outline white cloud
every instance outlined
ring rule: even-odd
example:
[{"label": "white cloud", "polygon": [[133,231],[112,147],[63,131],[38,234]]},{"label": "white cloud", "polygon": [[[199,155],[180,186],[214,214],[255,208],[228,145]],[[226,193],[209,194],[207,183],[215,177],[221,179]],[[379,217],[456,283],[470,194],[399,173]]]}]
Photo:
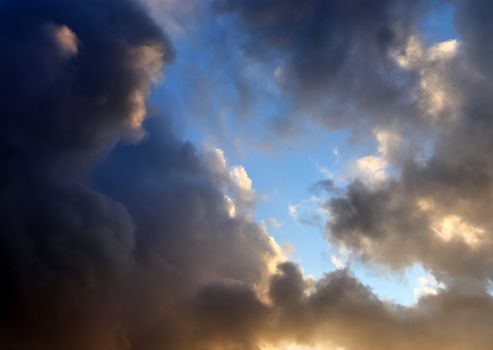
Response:
[{"label": "white cloud", "polygon": [[378,144],[378,154],[383,158],[387,160],[391,157],[393,152],[398,148],[402,140],[400,135],[393,131],[382,129],[377,129],[373,131]]},{"label": "white cloud", "polygon": [[252,190],[252,181],[248,175],[244,167],[240,165],[239,166],[235,166],[231,168],[230,173],[230,175],[235,184],[237,185],[239,189],[245,192],[251,192]]},{"label": "white cloud", "polygon": [[331,261],[334,266],[338,269],[343,269],[347,267],[347,260],[343,257],[338,256],[336,255],[332,255],[331,257]]},{"label": "white cloud", "polygon": [[354,162],[352,171],[354,175],[371,185],[377,184],[387,179],[388,175],[389,167],[392,161],[393,156],[397,153],[402,141],[401,136],[394,131],[387,129],[380,128],[374,130],[373,133],[377,142],[377,153],[364,156],[358,159]]},{"label": "white cloud", "polygon": [[225,200],[227,208],[228,213],[230,217],[235,217],[236,215],[236,207],[233,200],[227,195],[224,195]]},{"label": "white cloud", "polygon": [[242,165],[230,166],[229,165],[223,150],[216,147],[208,149],[205,154],[209,169],[215,174],[215,178],[219,186],[223,191],[227,209],[231,217],[241,214],[251,216],[253,207],[256,199],[256,194],[253,187],[253,183],[246,170]]},{"label": "white cloud", "polygon": [[442,282],[438,282],[432,275],[420,276],[417,281],[417,285],[414,289],[414,294],[418,299],[424,296],[429,295],[435,295],[439,293],[439,291],[444,289],[446,285]]},{"label": "white cloud", "polygon": [[[406,49],[402,52],[394,54],[394,58],[399,65],[404,69],[418,71],[420,78],[420,89],[418,98],[420,107],[431,120],[435,120],[446,114],[450,119],[453,115],[450,112],[458,102],[458,96],[447,76],[445,67],[450,60],[455,57],[459,49],[460,45],[459,41],[454,39],[440,42],[427,48],[425,48],[418,38],[414,36],[409,39]],[[442,113],[447,110],[449,113]]]},{"label": "white cloud", "polygon": [[446,215],[432,226],[432,230],[442,239],[447,242],[452,240],[454,238],[460,238],[466,242],[470,247],[477,247],[481,242],[486,233],[484,229],[475,226],[467,222],[457,215]]},{"label": "white cloud", "polygon": [[210,153],[210,163],[213,169],[218,173],[225,173],[226,171],[227,165],[223,150],[219,148],[213,148]]},{"label": "white cloud", "polygon": [[386,179],[386,172],[387,162],[383,157],[370,155],[369,156],[365,156],[356,160],[356,170],[359,175],[364,177],[368,180],[373,183],[380,182]]},{"label": "white cloud", "polygon": [[416,204],[421,211],[426,212],[432,221],[431,228],[434,234],[435,234],[445,242],[449,242],[454,239],[461,239],[471,247],[474,248],[479,246],[487,234],[486,230],[480,227],[476,226],[457,215],[451,214],[444,214],[438,211],[435,203],[432,199],[424,197],[419,199]]},{"label": "white cloud", "polygon": [[290,205],[292,204],[288,205],[288,210],[289,216],[290,216],[294,219],[296,219],[297,215],[297,206],[295,205]]}]

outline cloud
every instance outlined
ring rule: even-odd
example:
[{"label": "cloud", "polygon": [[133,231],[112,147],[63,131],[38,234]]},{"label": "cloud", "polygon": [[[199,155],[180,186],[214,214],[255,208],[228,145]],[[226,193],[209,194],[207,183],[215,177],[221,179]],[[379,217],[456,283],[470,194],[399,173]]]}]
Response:
[{"label": "cloud", "polygon": [[173,39],[178,39],[185,34],[190,27],[193,26],[196,19],[199,15],[201,8],[200,3],[196,0],[183,0],[179,1],[175,0],[140,0],[149,9],[149,13],[157,23],[159,23]]},{"label": "cloud", "polygon": [[[116,6],[110,1],[74,1],[69,6],[63,1],[26,1],[4,1],[0,5],[0,29],[2,90],[1,193],[2,221],[0,271],[3,286],[0,304],[0,345],[10,349],[153,349],[157,348],[188,349],[201,337],[193,328],[194,320],[202,324],[198,308],[202,288],[208,284],[232,281],[260,291],[267,278],[269,264],[279,257],[276,243],[250,218],[231,211],[218,171],[204,154],[191,145],[176,138],[164,115],[145,122],[146,98],[152,85],[160,78],[162,68],[173,56],[170,44],[159,28],[136,2],[124,0]],[[254,292],[238,294],[238,301],[247,296],[263,309]]]},{"label": "cloud", "polygon": [[58,47],[61,54],[68,57],[76,55],[78,52],[78,41],[76,36],[66,25],[59,26],[52,24],[46,24],[45,29],[50,32],[50,34]]},{"label": "cloud", "polygon": [[338,269],[343,269],[347,267],[347,261],[344,260],[344,258],[342,258],[336,255],[332,255],[331,257],[331,261],[334,266]]},{"label": "cloud", "polygon": [[[328,93],[345,104],[354,99],[357,108],[369,110],[366,117],[352,115],[341,123],[370,125],[379,144],[377,155],[396,170],[395,176],[383,177],[375,188],[356,179],[341,193],[335,191],[326,203],[317,197],[289,208],[293,217],[320,225],[328,215],[327,238],[352,255],[396,269],[421,262],[434,278],[423,279],[417,290],[422,296],[414,307],[404,308],[378,299],[341,261],[333,260],[341,268],[317,280],[306,278],[298,265],[286,261],[278,245],[254,219],[250,206],[241,207],[240,194],[254,192],[250,177],[241,165],[229,167],[221,149],[202,150],[175,136],[165,110],[163,115],[146,118],[146,97],[174,53],[165,35],[140,5],[130,0],[106,1],[17,0],[0,2],[1,149],[0,202],[2,215],[0,235],[0,277],[3,285],[0,301],[0,346],[7,349],[186,350],[259,349],[268,346],[292,346],[371,350],[382,349],[490,349],[492,341],[493,300],[487,289],[493,277],[490,203],[492,199],[491,125],[491,51],[486,43],[493,28],[486,22],[493,9],[489,1],[455,1],[461,44],[444,43],[420,49],[417,41],[409,47],[419,9],[404,1],[348,2],[255,2],[221,1],[217,8],[239,15],[255,58],[282,57],[277,77],[283,93],[296,95],[295,106],[305,106]],[[403,132],[402,124],[419,124],[427,120],[433,142],[425,157],[418,157],[414,136]],[[401,86],[390,72],[404,68],[421,79],[415,84]],[[415,88],[420,88],[416,107],[392,115]],[[446,115],[448,90],[454,90],[454,118],[423,118],[423,114]],[[315,216],[303,218],[304,205],[316,206]],[[317,186],[332,191],[332,181],[322,181]],[[405,48],[398,68],[395,53]],[[377,113],[388,100],[387,113]]]},{"label": "cloud", "polygon": [[[273,75],[278,89],[285,98],[282,103],[290,106],[276,119],[278,130],[291,133],[296,130],[305,117],[333,128],[344,126],[355,130],[375,123],[382,125],[396,119],[396,114],[406,114],[413,119],[414,103],[407,92],[413,85],[413,77],[398,66],[393,59],[393,53],[404,48],[409,37],[417,31],[417,20],[427,7],[421,1],[411,2],[389,0],[373,1],[371,6],[363,1],[352,2],[311,0],[301,3],[297,1],[273,1],[267,0],[250,2],[230,0],[219,0],[214,3],[218,13],[231,15],[240,22],[238,38],[244,42],[246,55],[256,62],[277,62]],[[250,85],[257,86],[257,81],[246,82]]]},{"label": "cloud", "polygon": [[326,212],[324,206],[324,201],[322,198],[312,194],[309,198],[303,200],[296,204],[288,204],[288,212],[289,216],[303,224],[318,227],[323,227],[325,222],[325,218]]},{"label": "cloud", "polygon": [[[429,140],[430,145],[425,157],[419,156],[414,147],[403,148],[400,157],[387,160],[395,170],[395,176],[381,181],[378,188],[373,188],[356,180],[348,186],[345,195],[333,197],[327,204],[331,220],[328,226],[328,237],[330,241],[352,249],[369,261],[389,265],[398,268],[415,263],[422,263],[448,285],[455,285],[461,281],[467,281],[473,285],[490,283],[492,277],[490,260],[492,223],[488,211],[491,194],[492,171],[489,151],[491,144],[489,133],[491,127],[490,118],[491,104],[489,96],[492,87],[490,83],[491,70],[483,64],[483,54],[477,40],[491,29],[480,25],[479,12],[489,10],[487,3],[479,2],[473,6],[459,1],[455,4],[461,39],[460,45],[455,41],[442,42],[426,48],[411,38],[412,48],[407,51],[405,65],[421,72],[422,114],[425,119],[433,114],[433,136]],[[465,6],[469,8],[469,13],[459,11]],[[439,104],[435,94],[442,96]],[[400,133],[401,140],[409,137]],[[429,79],[438,85],[433,88]]]},{"label": "cloud", "polygon": [[[263,307],[252,302],[245,292],[244,302],[231,303],[225,315],[230,315],[229,320],[236,319],[235,312],[248,305],[251,310],[244,314],[246,318],[225,327],[228,331],[216,335],[221,341],[216,348],[240,346],[249,349],[256,348],[250,343],[253,338],[261,343],[260,348],[275,349],[287,346],[306,348],[362,349],[369,350],[385,348],[394,349],[435,349],[439,347],[462,349],[474,348],[487,349],[491,337],[486,325],[491,320],[491,297],[487,294],[465,294],[443,291],[435,295],[426,295],[412,308],[398,307],[378,300],[369,289],[356,280],[347,270],[341,270],[328,274],[311,287],[298,268],[289,262],[279,266],[278,274],[272,277],[270,288],[271,304]],[[247,324],[248,333],[243,342],[238,342],[234,327],[239,324]],[[258,328],[251,327],[248,316],[254,314],[258,322]],[[233,287],[229,294],[237,295],[237,287]],[[383,335],[376,338],[372,335],[379,331]],[[215,319],[209,319],[213,324]],[[225,322],[221,319],[218,323]]]},{"label": "cloud", "polygon": [[418,280],[418,285],[414,288],[414,292],[416,297],[420,298],[424,296],[431,295],[436,295],[446,287],[443,283],[439,282],[432,276],[421,276]]},{"label": "cloud", "polygon": [[411,36],[405,49],[403,52],[396,54],[395,58],[399,65],[407,70],[415,70],[419,72],[419,106],[425,117],[435,121],[439,118],[444,118],[453,119],[455,108],[460,98],[453,84],[449,81],[447,73],[447,63],[454,58],[458,51],[459,47],[459,43],[457,39],[453,39],[437,43],[426,49],[417,37]]},{"label": "cloud", "polygon": [[387,163],[383,158],[377,156],[373,156],[365,156],[356,160],[356,171],[361,174],[365,177],[371,182],[379,182],[385,180],[386,177],[385,170]]},{"label": "cloud", "polygon": [[252,182],[245,170],[244,167],[240,166],[236,166],[231,169],[231,176],[233,180],[242,191],[246,191],[247,192],[252,190]]},{"label": "cloud", "polygon": [[216,177],[218,184],[226,194],[228,203],[230,200],[234,208],[234,212],[241,212],[244,214],[250,213],[257,199],[256,193],[253,187],[253,182],[246,170],[242,165],[231,166],[227,161],[223,150],[219,148],[215,148],[206,152],[205,156]]}]

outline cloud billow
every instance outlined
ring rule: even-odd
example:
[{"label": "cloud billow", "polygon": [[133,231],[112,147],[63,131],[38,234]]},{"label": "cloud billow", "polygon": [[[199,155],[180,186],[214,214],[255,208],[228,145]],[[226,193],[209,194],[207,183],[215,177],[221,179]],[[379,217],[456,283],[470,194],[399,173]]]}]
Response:
[{"label": "cloud billow", "polygon": [[278,62],[273,75],[285,104],[289,105],[288,111],[277,118],[281,130],[289,130],[307,117],[331,128],[348,127],[357,130],[375,124],[385,124],[393,121],[397,114],[406,114],[408,118],[413,118],[414,102],[409,92],[414,87],[415,76],[399,69],[392,58],[393,54],[404,49],[409,36],[417,32],[417,19],[428,7],[425,2],[418,1],[410,2],[389,0],[344,2],[340,1],[251,1],[219,0],[213,4],[220,15],[231,14],[241,23],[238,37],[247,56],[256,61],[265,62]]},{"label": "cloud billow", "polygon": [[[0,345],[9,349],[121,349],[190,348],[189,323],[178,310],[180,301],[191,299],[200,287],[212,281],[227,279],[252,284],[260,282],[266,270],[265,263],[275,255],[269,240],[260,227],[246,218],[231,218],[218,181],[206,160],[192,145],[176,139],[165,122],[157,120],[142,144],[135,145],[144,135],[145,100],[152,84],[159,79],[163,66],[173,57],[172,49],[163,33],[138,4],[132,1],[78,1],[68,4],[62,1],[9,1],[0,3],[0,27],[2,91],[2,154],[1,191],[2,221],[0,271],[2,281]],[[102,160],[122,137],[131,145],[119,147],[107,161]],[[101,164],[94,176],[90,176],[96,164]]]},{"label": "cloud billow", "polygon": [[[416,305],[406,308],[381,300],[345,268],[315,280],[304,275],[299,266],[285,260],[275,243],[249,214],[255,192],[244,168],[238,165],[228,173],[222,153],[217,149],[213,156],[176,136],[165,115],[146,119],[146,97],[174,53],[165,35],[138,3],[128,0],[42,1],[14,0],[0,2],[0,99],[2,107],[0,193],[1,218],[0,243],[0,347],[15,350],[72,349],[76,350],[165,349],[209,350],[281,348],[293,343],[350,349],[490,349],[492,341],[493,301],[486,287],[491,279],[491,222],[488,207],[491,200],[490,121],[490,70],[480,50],[491,29],[480,20],[491,9],[487,1],[458,2],[457,23],[462,35],[464,51],[449,60],[438,61],[447,52],[442,46],[428,52],[407,50],[400,57],[401,67],[388,55],[410,43],[421,6],[402,1],[350,2],[328,1],[287,2],[281,5],[271,1],[216,1],[216,9],[239,14],[257,60],[283,55],[280,76],[288,95],[295,96],[299,108],[329,95],[375,113],[389,100],[389,112],[411,93],[431,87],[415,81],[409,86],[388,78],[380,68],[405,69],[420,79],[430,78],[430,69],[439,69],[445,81],[455,81],[458,98],[432,109],[415,94],[411,109],[392,116],[398,124],[410,111],[423,113],[403,122],[420,124],[425,114],[436,138],[426,159],[417,159],[412,148],[381,151],[384,162],[399,169],[393,177],[382,176],[377,186],[354,180],[342,195],[329,180],[317,185],[334,193],[326,205],[331,215],[328,239],[372,262],[396,268],[420,262],[446,284],[440,292],[422,297]],[[378,128],[391,113],[354,116],[344,121],[345,125],[364,123]],[[226,190],[237,191],[238,212]]]},{"label": "cloud billow", "polygon": [[[434,91],[444,95],[443,103],[439,105],[441,112],[434,115],[431,126],[434,130],[433,148],[424,159],[417,159],[414,154],[409,154],[406,161],[398,166],[399,176],[387,179],[376,189],[357,181],[349,185],[345,195],[335,197],[326,204],[332,216],[328,229],[331,240],[361,252],[368,259],[397,267],[421,263],[452,284],[471,279],[485,285],[492,279],[491,252],[491,234],[492,224],[488,206],[491,201],[492,170],[490,157],[491,141],[491,85],[489,81],[490,69],[481,62],[487,54],[476,41],[490,31],[490,27],[482,25],[480,13],[486,13],[490,6],[483,2],[468,3],[457,1],[456,21],[463,39],[455,56],[443,63],[440,74],[447,90],[450,86],[453,91],[444,90]],[[467,12],[458,10],[467,7]]]}]

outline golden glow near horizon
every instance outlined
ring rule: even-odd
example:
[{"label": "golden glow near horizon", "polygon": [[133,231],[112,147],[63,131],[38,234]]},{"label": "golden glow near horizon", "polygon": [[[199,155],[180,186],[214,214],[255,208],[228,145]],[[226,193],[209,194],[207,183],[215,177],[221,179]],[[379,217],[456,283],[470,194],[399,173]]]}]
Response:
[{"label": "golden glow near horizon", "polygon": [[294,343],[284,343],[286,344],[278,345],[263,345],[259,348],[262,350],[347,350],[342,347],[332,346],[325,344],[327,345],[305,345]]}]

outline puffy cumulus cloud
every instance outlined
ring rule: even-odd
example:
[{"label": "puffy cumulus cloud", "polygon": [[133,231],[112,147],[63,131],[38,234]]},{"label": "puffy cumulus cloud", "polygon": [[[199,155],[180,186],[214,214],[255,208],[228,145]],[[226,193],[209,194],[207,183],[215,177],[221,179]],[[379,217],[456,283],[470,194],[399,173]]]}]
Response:
[{"label": "puffy cumulus cloud", "polygon": [[425,117],[433,122],[440,118],[454,119],[457,106],[460,104],[461,96],[455,86],[453,78],[448,72],[450,68],[450,61],[454,58],[458,51],[459,47],[459,43],[457,39],[453,39],[437,43],[426,49],[417,36],[411,36],[408,41],[406,48],[402,51],[395,53],[395,59],[401,67],[407,70],[413,70],[419,73],[419,81],[418,104]]},{"label": "puffy cumulus cloud", "polygon": [[369,155],[371,156],[365,156],[356,160],[356,171],[366,178],[371,182],[379,182],[385,180],[386,176],[385,172],[387,164],[385,160],[381,157],[375,156]]},{"label": "puffy cumulus cloud", "polygon": [[252,181],[244,167],[240,165],[234,166],[230,169],[230,177],[234,184],[236,188],[237,196],[242,202],[247,203],[253,201],[255,194],[252,184]]},{"label": "puffy cumulus cloud", "polygon": [[[456,1],[456,20],[461,37],[460,45],[455,39],[436,44],[426,48],[413,37],[400,63],[408,68],[420,71],[421,89],[419,100],[423,102],[420,114],[425,118],[434,117],[430,125],[432,137],[425,157],[418,156],[413,148],[404,148],[399,159],[389,159],[389,165],[396,169],[396,175],[380,181],[378,189],[355,179],[348,187],[344,195],[335,196],[326,203],[331,218],[328,228],[328,240],[359,253],[364,259],[398,268],[418,262],[422,263],[438,278],[450,286],[468,289],[484,288],[493,278],[493,268],[490,257],[492,252],[492,223],[489,208],[491,201],[492,168],[491,149],[491,96],[492,88],[490,67],[484,64],[484,57],[489,53],[480,48],[487,43],[480,40],[490,34],[491,28],[482,22],[483,15],[492,9],[489,3],[480,1],[475,3]],[[400,133],[401,140],[407,139],[408,135]]]},{"label": "puffy cumulus cloud", "polygon": [[219,148],[213,148],[205,151],[205,157],[217,180],[218,185],[220,186],[225,193],[228,204],[232,213],[242,212],[241,213],[251,216],[256,200],[256,193],[254,188],[252,179],[249,176],[246,169],[241,165],[230,165],[227,161],[223,150]]},{"label": "puffy cumulus cloud", "polygon": [[[398,166],[410,158],[415,159],[420,159],[423,157],[418,157],[411,151],[417,151],[418,156],[422,153],[414,138],[408,139],[401,136],[399,129],[385,128],[380,127],[374,129],[373,133],[376,143],[376,151],[372,154],[368,154],[349,162],[348,168],[344,177],[350,179],[358,179],[370,186],[377,186],[385,180],[394,175],[398,169]],[[330,189],[325,189],[330,192]]]},{"label": "puffy cumulus cloud", "polygon": [[227,170],[227,163],[223,150],[219,148],[213,148],[209,153],[210,163],[214,171],[218,174],[226,174]]},{"label": "puffy cumulus cloud", "polygon": [[427,295],[437,295],[439,291],[445,287],[444,282],[439,282],[432,276],[420,276],[417,281],[417,285],[414,289],[414,292],[417,297],[420,298]]},{"label": "puffy cumulus cloud", "polygon": [[122,146],[113,151],[106,161],[97,168],[94,177],[96,187],[118,202],[123,203],[137,224],[136,230],[137,236],[136,240],[137,248],[142,248],[142,259],[159,259],[190,284],[189,292],[195,290],[190,286],[198,286],[208,281],[222,278],[241,281],[252,284],[261,280],[263,269],[269,258],[274,256],[268,237],[262,233],[262,228],[236,210],[233,216],[231,203],[224,194],[224,189],[218,186],[216,176],[208,161],[191,144],[177,142],[166,130],[159,120],[150,120],[149,129],[153,132],[137,146],[133,145]]},{"label": "puffy cumulus cloud", "polygon": [[236,166],[231,169],[231,176],[233,180],[236,184],[240,190],[247,192],[251,191],[252,189],[252,182],[243,166]]},{"label": "puffy cumulus cloud", "polygon": [[[408,38],[417,31],[417,21],[428,5],[424,2],[387,0],[371,1],[327,1],[313,0],[300,2],[295,0],[277,1],[266,0],[256,1],[218,0],[213,3],[220,14],[231,14],[240,20],[239,39],[244,42],[246,56],[261,62],[276,63],[273,76],[281,95],[287,97],[282,103],[290,105],[277,120],[279,130],[296,130],[295,126],[305,115],[331,127],[349,126],[356,129],[376,123],[384,125],[391,120],[398,120],[395,115],[406,114],[409,119],[414,118],[415,100],[408,92],[414,85],[414,74],[401,68],[393,58],[393,53],[405,49]],[[246,84],[258,85],[257,80]]]},{"label": "puffy cumulus cloud", "polygon": [[227,195],[225,193],[224,197],[226,202],[227,208],[228,213],[230,217],[232,217],[236,216],[236,208],[235,204],[231,198]]},{"label": "puffy cumulus cloud", "polygon": [[[277,274],[273,275],[270,284],[270,302],[261,304],[243,287],[233,284],[214,285],[200,300],[199,312],[203,312],[203,304],[216,306],[208,311],[215,316],[208,317],[206,329],[218,342],[209,346],[206,342],[201,343],[204,348],[217,349],[319,349],[352,349],[373,350],[385,348],[390,349],[427,349],[447,348],[463,350],[472,348],[487,349],[491,340],[488,324],[492,321],[492,297],[486,293],[465,294],[448,291],[423,297],[413,308],[398,307],[378,300],[367,287],[358,282],[346,269],[330,273],[314,284],[304,278],[299,268],[291,263],[280,264]],[[239,337],[237,327],[244,328]],[[208,301],[204,303],[206,295]]]},{"label": "puffy cumulus cloud", "polygon": [[347,261],[343,258],[345,257],[340,257],[336,255],[332,255],[331,257],[331,261],[332,263],[336,268],[337,269],[343,269],[347,267]]},{"label": "puffy cumulus cloud", "polygon": [[[332,198],[326,205],[330,213],[329,240],[346,248],[358,252],[367,260],[392,266],[398,268],[420,262],[439,276],[453,279],[474,278],[485,281],[491,278],[491,263],[489,258],[491,243],[487,229],[488,221],[475,221],[472,217],[480,213],[470,213],[469,210],[479,210],[474,199],[465,199],[455,191],[457,187],[431,181],[426,173],[413,173],[413,179],[418,179],[424,183],[408,182],[410,174],[406,174],[401,178],[380,183],[379,188],[372,188],[360,182],[353,182],[348,188],[345,195]],[[422,200],[426,196],[439,198],[440,203],[430,204],[430,200]]]}]

